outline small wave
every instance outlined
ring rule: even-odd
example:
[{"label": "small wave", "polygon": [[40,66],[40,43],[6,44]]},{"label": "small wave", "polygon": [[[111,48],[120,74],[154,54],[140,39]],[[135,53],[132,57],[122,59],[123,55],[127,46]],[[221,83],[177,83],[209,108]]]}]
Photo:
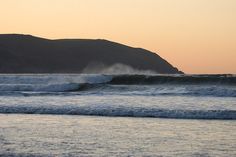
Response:
[{"label": "small wave", "polygon": [[223,97],[236,97],[236,88],[222,87],[214,86],[212,87],[205,87],[191,88],[187,90],[189,90],[186,94],[186,95],[199,96],[206,96]]},{"label": "small wave", "polygon": [[123,117],[142,117],[159,118],[163,118],[186,119],[210,119],[215,120],[213,119],[224,120],[236,120],[236,111],[232,110],[176,110],[164,109],[152,108],[136,107],[130,108],[132,107],[126,107],[122,106],[116,107],[107,107],[105,108],[101,107],[97,107],[89,106],[91,107],[79,106],[60,106],[62,107],[54,106],[50,106],[52,107],[46,106],[0,106],[0,113],[5,114],[45,114],[68,115],[77,115],[96,116],[100,116]]}]

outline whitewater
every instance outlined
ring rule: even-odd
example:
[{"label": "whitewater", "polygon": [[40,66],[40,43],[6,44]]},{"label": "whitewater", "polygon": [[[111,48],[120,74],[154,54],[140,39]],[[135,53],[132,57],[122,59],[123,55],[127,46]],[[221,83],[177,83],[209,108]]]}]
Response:
[{"label": "whitewater", "polygon": [[133,74],[127,75],[113,74],[0,74],[0,155],[7,156],[159,156],[236,156],[236,135],[234,131],[236,127],[236,76],[228,74],[222,75],[171,75],[149,74]]}]

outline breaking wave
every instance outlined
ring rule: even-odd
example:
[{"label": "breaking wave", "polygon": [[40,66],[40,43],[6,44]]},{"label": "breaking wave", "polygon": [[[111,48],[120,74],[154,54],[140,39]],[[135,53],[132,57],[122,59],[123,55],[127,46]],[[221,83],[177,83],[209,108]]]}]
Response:
[{"label": "breaking wave", "polygon": [[6,84],[0,85],[0,91],[9,91],[7,92],[14,91],[25,91],[40,92],[44,92],[42,91],[49,92],[58,92],[69,91],[78,90],[80,86],[79,84],[73,83],[65,83],[63,84],[48,84],[46,85],[42,84],[38,85],[40,84],[33,85],[35,84]]},{"label": "breaking wave", "polygon": [[60,74],[56,75],[0,75],[0,95],[11,95],[22,94],[28,96],[32,95],[53,94],[100,94],[132,95],[155,96],[161,95],[182,96],[180,95],[189,96],[204,96],[227,97],[236,97],[236,77],[233,75],[90,75],[69,75]]},{"label": "breaking wave", "polygon": [[40,74],[36,75],[0,75],[0,92],[28,91],[37,92],[62,92],[79,90],[81,88],[79,87],[84,87],[84,84],[99,84],[109,82],[112,78],[111,76],[99,75],[67,75],[61,74],[53,75],[55,74],[49,75],[43,75]]}]

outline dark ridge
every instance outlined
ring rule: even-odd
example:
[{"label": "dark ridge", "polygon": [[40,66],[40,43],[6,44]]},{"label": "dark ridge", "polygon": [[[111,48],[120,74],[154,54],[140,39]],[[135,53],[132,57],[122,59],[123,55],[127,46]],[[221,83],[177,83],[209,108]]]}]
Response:
[{"label": "dark ridge", "polygon": [[124,64],[138,70],[149,70],[165,74],[178,74],[183,73],[174,67],[165,60],[155,53],[139,48],[134,48],[117,43],[105,40],[77,39],[66,39],[50,40],[29,35],[11,34],[0,34],[0,73],[83,73],[83,70],[88,67],[97,69],[111,66],[115,64]]},{"label": "dark ridge", "polygon": [[236,111],[232,110],[172,110],[166,109],[150,108],[141,107],[131,108],[127,107],[113,108],[99,108],[92,108],[85,106],[76,106],[78,107],[70,106],[68,107],[64,106],[60,107],[60,106],[56,107],[44,106],[33,106],[29,107],[25,106],[0,106],[0,113],[3,114],[31,114],[54,115],[72,115],[95,116],[118,117],[130,117],[137,118],[135,117],[148,118],[158,118],[181,119],[188,119],[223,120],[236,120]]},{"label": "dark ridge", "polygon": [[205,75],[205,77],[202,75],[180,75],[174,76],[156,75],[152,76],[140,75],[117,75],[116,77],[115,75],[109,83],[112,84],[129,84],[127,85],[136,84],[164,84],[162,83],[171,84],[219,84],[232,85],[236,85],[236,77],[229,75]]}]

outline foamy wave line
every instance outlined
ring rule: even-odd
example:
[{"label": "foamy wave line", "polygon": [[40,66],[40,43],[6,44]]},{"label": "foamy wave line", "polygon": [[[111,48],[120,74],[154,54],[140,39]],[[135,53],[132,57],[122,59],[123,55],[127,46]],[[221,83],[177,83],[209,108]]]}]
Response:
[{"label": "foamy wave line", "polygon": [[215,120],[213,119],[224,120],[236,120],[236,111],[234,110],[176,110],[164,109],[152,108],[132,107],[134,108],[128,107],[121,107],[117,108],[113,107],[109,107],[105,108],[101,107],[97,107],[73,106],[53,106],[49,107],[43,106],[0,106],[0,113],[5,114],[41,114],[64,115],[75,115],[96,116],[100,116],[123,117],[142,117],[163,118],[186,119],[210,119]]},{"label": "foamy wave line", "polygon": [[212,86],[206,87],[202,87],[182,88],[174,87],[172,90],[167,87],[163,86],[156,86],[154,91],[149,89],[154,88],[154,86],[126,86],[128,85],[122,86],[117,85],[99,84],[88,84],[66,83],[64,84],[39,85],[0,85],[0,96],[13,96],[11,95],[20,96],[32,96],[55,95],[65,95],[63,96],[72,95],[95,94],[95,95],[99,94],[114,95],[122,95],[145,96],[201,96],[224,97],[236,97],[236,88],[222,87]]}]

